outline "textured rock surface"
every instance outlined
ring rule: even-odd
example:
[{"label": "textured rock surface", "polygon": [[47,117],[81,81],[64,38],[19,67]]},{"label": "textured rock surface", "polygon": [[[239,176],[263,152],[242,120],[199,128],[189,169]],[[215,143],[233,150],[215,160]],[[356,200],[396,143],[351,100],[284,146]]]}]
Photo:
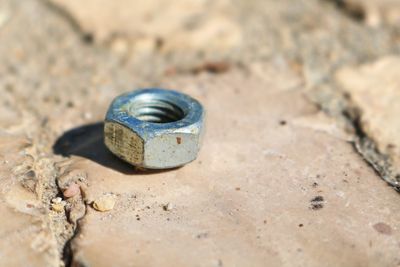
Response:
[{"label": "textured rock surface", "polygon": [[[75,168],[87,171],[89,186],[85,192],[88,203],[105,193],[112,193],[119,196],[116,206],[107,214],[101,214],[90,209],[81,222],[82,227],[79,235],[72,243],[74,261],[85,266],[106,266],[111,262],[119,267],[131,261],[144,266],[262,266],[267,262],[272,266],[291,266],[294,261],[301,266],[320,266],[322,261],[334,266],[357,265],[385,266],[398,263],[397,251],[400,234],[397,229],[398,197],[397,193],[380,180],[348,143],[324,132],[316,131],[312,122],[299,126],[291,123],[318,112],[305,99],[301,91],[289,87],[299,82],[299,78],[293,74],[284,75],[282,83],[274,79],[261,81],[255,74],[244,75],[236,70],[217,77],[202,76],[194,79],[189,77],[168,82],[171,87],[185,88],[184,91],[200,99],[208,109],[208,130],[200,158],[194,163],[177,170],[151,174],[136,173],[132,171],[129,175],[85,159],[74,159]],[[388,235],[379,234],[373,226],[378,223],[388,224],[392,232]],[[280,73],[271,69],[264,72],[267,77],[279,77]],[[169,212],[164,209],[166,203],[172,203],[173,207]],[[199,84],[214,85],[202,90]],[[247,84],[246,88],[237,87],[236,84]],[[290,69],[279,69],[284,73],[290,73]],[[95,142],[88,149],[101,145]],[[103,156],[98,152],[99,161]]]},{"label": "textured rock surface", "polygon": [[360,126],[367,136],[371,138],[377,146],[380,153],[388,156],[393,167],[393,176],[400,176],[400,153],[399,149],[400,145],[399,135],[400,129],[398,114],[400,113],[400,108],[399,104],[400,98],[400,94],[399,90],[400,84],[399,74],[400,64],[400,58],[396,57],[386,57],[375,62],[356,67],[346,67],[340,70],[336,75],[338,83],[348,95],[351,102],[357,110],[356,111],[359,120]]},{"label": "textured rock surface", "polygon": [[[0,208],[2,219],[0,225],[0,234],[1,238],[0,247],[0,265],[5,266],[23,266],[28,263],[32,266],[56,266],[60,265],[61,261],[57,247],[57,242],[54,234],[57,230],[50,226],[50,221],[61,219],[59,215],[47,211],[46,207],[43,203],[48,194],[53,194],[51,190],[44,192],[42,186],[37,184],[39,180],[44,187],[47,178],[37,173],[46,163],[46,159],[39,159],[33,160],[31,147],[31,143],[26,139],[2,132],[0,136],[0,177],[1,197]],[[54,227],[60,225],[55,222]],[[47,171],[46,175],[52,176]],[[47,169],[51,171],[51,166]]]},{"label": "textured rock surface", "polygon": [[[388,168],[397,169],[397,150],[395,106],[397,78],[395,74],[398,58],[384,56],[397,53],[400,37],[394,26],[368,27],[350,14],[325,1],[199,1],[188,7],[185,1],[172,1],[164,8],[151,0],[134,7],[130,1],[106,1],[94,7],[94,1],[22,1],[2,0],[0,4],[0,148],[0,209],[4,216],[0,223],[0,266],[11,266],[117,266],[264,266],[266,261],[272,266],[397,266],[400,262],[398,251],[400,242],[398,193],[386,184],[354,148],[353,143],[359,144],[360,132],[380,150],[373,155],[380,160],[390,155],[393,160],[389,165],[373,165],[383,174]],[[111,99],[122,92],[138,87],[157,85],[179,89],[201,100],[208,110],[208,128],[199,160],[182,168],[163,172],[141,173],[116,158],[102,145],[103,117]],[[113,207],[104,212],[95,211],[94,204],[105,196],[113,196]],[[358,109],[362,124],[358,126],[349,115],[354,107]],[[62,209],[52,210],[52,200],[63,196]],[[378,92],[369,86],[372,82],[383,86]],[[370,161],[366,154],[376,150],[363,147],[363,156]],[[227,34],[219,35],[221,27]],[[386,73],[384,67],[394,68]],[[395,144],[391,151],[387,144]],[[366,106],[364,97],[371,101]]]},{"label": "textured rock surface", "polygon": [[221,52],[226,49],[231,49],[238,46],[242,38],[240,28],[232,17],[232,4],[230,0],[203,0],[197,1],[171,0],[160,2],[156,0],[151,0],[140,2],[125,0],[108,1],[89,0],[84,3],[78,0],[67,1],[63,0],[51,0],[57,7],[61,8],[75,20],[81,31],[92,36],[99,42],[109,42],[118,52],[129,48],[136,52],[150,52],[160,48],[164,53],[173,50],[194,50],[198,51],[209,50],[216,50]]}]

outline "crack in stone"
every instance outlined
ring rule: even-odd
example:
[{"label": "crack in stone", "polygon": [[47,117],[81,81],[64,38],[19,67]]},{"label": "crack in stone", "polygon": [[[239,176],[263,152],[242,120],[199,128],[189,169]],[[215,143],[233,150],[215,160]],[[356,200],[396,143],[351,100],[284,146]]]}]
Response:
[{"label": "crack in stone", "polygon": [[396,190],[400,192],[400,185],[398,177],[392,170],[392,165],[388,156],[379,152],[376,145],[374,141],[369,138],[364,131],[361,125],[360,120],[360,115],[359,111],[355,108],[349,107],[348,110],[343,111],[343,115],[353,127],[355,131],[356,139],[354,145],[356,149],[371,166],[375,169],[379,176]]},{"label": "crack in stone", "polygon": [[62,197],[62,192],[60,187],[58,186],[57,179],[59,175],[58,171],[54,162],[50,165],[53,166],[53,175],[49,179],[50,183],[46,185],[46,181],[38,181],[43,188],[42,202],[48,207],[49,218],[49,222],[50,230],[57,240],[57,244],[61,262],[64,263],[64,266],[69,266],[68,262],[64,256],[65,246],[71,238],[70,235],[73,235],[74,231],[72,224],[68,222],[66,213],[65,208],[60,214],[56,211],[52,210],[51,202],[54,198],[58,197]]},{"label": "crack in stone", "polygon": [[[70,253],[69,252],[70,242],[76,234],[76,230],[72,225],[72,236],[71,236],[65,241],[60,250],[61,252],[61,259],[64,264],[65,267],[70,267],[71,265],[72,254]],[[58,193],[57,195],[61,197],[62,197],[62,191],[60,187],[57,180],[58,174],[55,181],[56,182],[56,186]],[[65,218],[65,224],[69,224],[67,218]],[[65,213],[67,212],[65,211],[64,211]],[[64,215],[67,216],[67,214]]]},{"label": "crack in stone", "polygon": [[[62,260],[65,266],[68,267],[73,266],[74,260],[74,253],[72,247],[72,243],[74,239],[79,235],[81,227],[80,221],[86,216],[87,212],[87,206],[83,196],[83,192],[80,186],[80,192],[75,196],[68,198],[65,213],[66,217],[64,221],[72,227],[72,232],[67,240],[64,242],[62,250]],[[62,196],[65,189],[72,183],[84,183],[86,179],[86,174],[82,174],[79,170],[74,169],[70,163],[66,166],[59,167],[56,179],[56,183],[58,191],[60,196]]]},{"label": "crack in stone", "polygon": [[377,148],[376,144],[365,132],[360,122],[360,111],[352,103],[348,96],[338,88],[334,81],[329,80],[325,86],[321,86],[316,90],[312,90],[308,95],[310,99],[318,105],[320,109],[328,115],[335,118],[339,124],[354,135],[355,139],[352,143],[354,148],[369,165],[376,171],[378,176],[380,177],[395,189],[400,192],[400,178],[393,170],[393,165],[388,156],[380,152]]},{"label": "crack in stone", "polygon": [[85,209],[85,213],[83,217],[82,217],[76,221],[76,227],[75,225],[73,234],[66,242],[63,249],[62,261],[64,262],[65,266],[66,267],[72,267],[74,262],[74,253],[72,247],[72,243],[75,238],[79,235],[81,227],[80,222],[86,215],[87,213],[87,209]]}]

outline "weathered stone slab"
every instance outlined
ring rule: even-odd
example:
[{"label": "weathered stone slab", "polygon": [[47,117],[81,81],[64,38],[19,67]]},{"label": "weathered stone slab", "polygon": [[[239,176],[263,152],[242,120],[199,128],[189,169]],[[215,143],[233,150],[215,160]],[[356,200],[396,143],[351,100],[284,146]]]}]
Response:
[{"label": "weathered stone slab", "polygon": [[349,97],[352,105],[357,109],[357,115],[359,118],[360,126],[365,133],[376,145],[380,153],[389,156],[393,170],[393,176],[400,174],[400,141],[399,137],[400,127],[399,119],[400,109],[399,100],[400,102],[400,79],[399,75],[400,63],[400,57],[392,56],[380,59],[375,62],[364,64],[360,66],[350,67],[346,67],[338,71],[336,77],[337,81]]},{"label": "weathered stone slab", "polygon": [[[275,65],[269,65],[264,72],[266,79],[262,80],[252,73],[246,76],[237,71],[217,76],[202,75],[196,78],[189,77],[167,82],[171,87],[184,88],[184,91],[200,99],[208,110],[208,128],[200,158],[196,161],[180,169],[146,174],[120,167],[110,168],[102,164],[102,157],[112,160],[105,149],[98,149],[97,160],[92,161],[73,156],[71,168],[86,172],[89,186],[85,190],[86,201],[90,203],[107,193],[117,196],[114,208],[108,212],[99,212],[90,207],[81,222],[81,231],[72,244],[75,264],[87,266],[107,266],[111,264],[122,266],[128,263],[147,266],[266,266],[290,266],[295,262],[300,266],[320,266],[322,262],[334,266],[354,266],[359,265],[380,266],[397,264],[399,260],[397,251],[399,242],[397,193],[384,183],[345,140],[318,129],[321,117],[315,127],[312,121],[301,118],[321,115],[304,97],[301,90],[289,86],[302,81],[288,69],[275,70]],[[91,143],[86,149],[101,146],[101,139]]]},{"label": "weathered stone slab", "polygon": [[1,216],[0,225],[0,265],[13,267],[22,266],[58,266],[62,264],[60,253],[57,249],[57,242],[51,228],[49,217],[54,216],[48,213],[46,208],[42,202],[39,181],[42,177],[38,177],[36,171],[40,164],[36,164],[33,157],[28,153],[31,143],[27,139],[0,131],[0,212]]},{"label": "weathered stone slab", "polygon": [[[292,266],[296,264],[303,266],[389,266],[398,264],[399,225],[398,195],[380,179],[353,148],[354,135],[345,131],[305,98],[306,89],[335,88],[331,82],[332,71],[345,65],[374,58],[395,50],[397,34],[385,27],[375,29],[345,17],[331,5],[315,0],[289,1],[200,1],[189,4],[183,1],[166,1],[171,5],[163,6],[155,2],[104,1],[100,6],[93,1],[4,1],[0,5],[0,142],[0,210],[6,219],[0,221],[0,265],[9,266],[58,266],[71,263],[92,266],[124,266],[128,265],[161,266],[193,265],[206,266]],[[162,172],[141,173],[114,157],[104,148],[102,119],[111,99],[122,92],[138,87],[156,85],[179,89],[201,100],[208,110],[208,128],[200,158],[183,168]],[[108,44],[119,56],[102,47]],[[378,80],[387,77],[380,72]],[[91,42],[89,33],[98,42]]]}]

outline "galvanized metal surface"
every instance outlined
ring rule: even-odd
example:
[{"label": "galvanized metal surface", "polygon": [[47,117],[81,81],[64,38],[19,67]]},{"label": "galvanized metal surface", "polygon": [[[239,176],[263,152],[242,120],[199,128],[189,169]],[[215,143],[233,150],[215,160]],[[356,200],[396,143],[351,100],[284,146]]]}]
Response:
[{"label": "galvanized metal surface", "polygon": [[196,159],[200,147],[204,124],[204,111],[202,105],[196,100],[184,94],[175,91],[155,88],[138,90],[121,95],[113,101],[106,115],[104,130],[105,134],[104,141],[110,151],[128,163],[142,168],[159,169],[171,168],[181,166]]}]

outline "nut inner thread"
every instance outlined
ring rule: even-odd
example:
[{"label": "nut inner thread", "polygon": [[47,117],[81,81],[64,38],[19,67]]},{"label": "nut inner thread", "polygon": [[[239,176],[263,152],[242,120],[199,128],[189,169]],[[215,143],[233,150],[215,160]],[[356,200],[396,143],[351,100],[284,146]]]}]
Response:
[{"label": "nut inner thread", "polygon": [[148,96],[133,100],[130,104],[128,110],[129,114],[134,117],[142,121],[150,122],[155,123],[168,123],[177,121],[183,119],[185,115],[184,111],[177,105],[168,100],[159,98],[153,95],[148,95]]}]

